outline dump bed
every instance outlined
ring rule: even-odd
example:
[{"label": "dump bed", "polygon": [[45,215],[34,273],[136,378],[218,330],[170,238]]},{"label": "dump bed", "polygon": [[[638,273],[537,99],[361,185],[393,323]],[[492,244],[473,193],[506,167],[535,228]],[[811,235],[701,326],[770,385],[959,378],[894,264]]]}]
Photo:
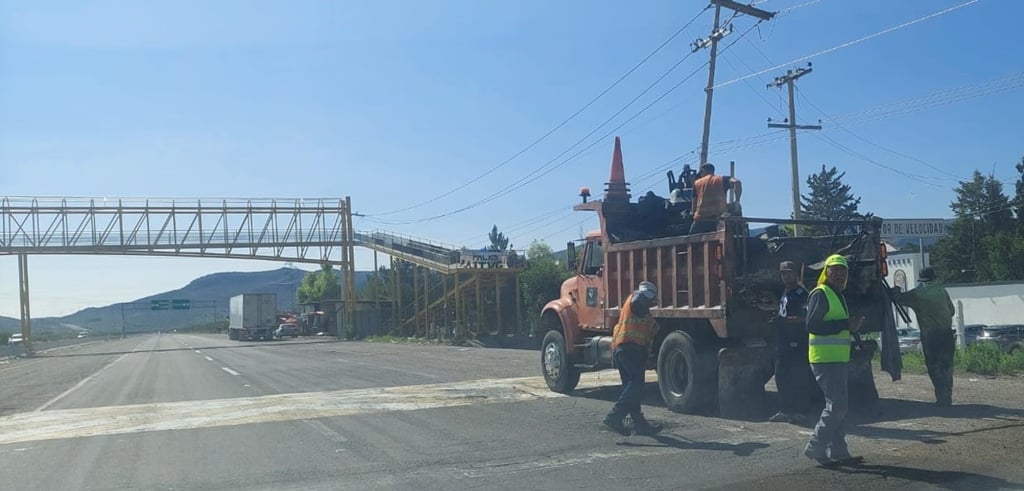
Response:
[{"label": "dump bed", "polygon": [[[878,331],[883,323],[882,281],[884,264],[880,242],[880,219],[834,222],[740,218],[726,218],[721,229],[713,233],[667,237],[618,243],[606,237],[604,269],[607,319],[615,319],[623,302],[642,280],[654,281],[659,288],[659,304],[651,313],[657,318],[707,319],[720,337],[758,337],[768,335],[768,323],[777,309],[777,302],[783,289],[778,270],[780,261],[794,261],[800,269],[800,278],[809,291],[814,287],[824,260],[829,254],[840,253],[852,260],[846,295],[852,314],[866,316],[865,331]],[[833,230],[834,234],[803,237],[788,237],[777,233],[778,225],[795,225],[811,230]],[[751,238],[750,223],[768,223],[765,233]]]}]

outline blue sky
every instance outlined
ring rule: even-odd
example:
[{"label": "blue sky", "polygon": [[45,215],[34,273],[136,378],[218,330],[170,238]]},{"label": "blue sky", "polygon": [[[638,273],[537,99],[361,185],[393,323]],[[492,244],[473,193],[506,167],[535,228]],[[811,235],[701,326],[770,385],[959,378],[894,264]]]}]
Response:
[{"label": "blue sky", "polygon": [[[567,210],[581,186],[604,188],[613,137],[596,140],[706,62],[707,52],[694,53],[645,96],[583,144],[595,146],[532,183],[511,186],[585,136],[689,52],[689,42],[710,31],[710,11],[612,91],[534,148],[449,197],[434,198],[492,169],[580,108],[697,14],[705,3],[658,0],[635,3],[587,0],[496,2],[464,1],[188,1],[2,2],[0,11],[0,194],[9,196],[352,197],[358,230],[384,229],[461,245],[482,246],[492,223],[506,230],[516,248],[541,238],[556,248],[596,223]],[[978,168],[1012,184],[1014,165],[1023,154],[1020,117],[1024,104],[1020,47],[1024,41],[1015,20],[1024,14],[1024,2],[982,0],[958,10],[812,59],[815,71],[799,81],[798,114],[801,124],[823,120],[825,131],[800,135],[801,180],[825,163],[844,170],[864,210],[885,217],[946,217],[956,179]],[[766,0],[757,6],[782,13],[740,37],[754,23],[750,17],[737,17],[717,68],[720,83],[848,42],[962,3],[956,0],[922,2]],[[33,315],[60,315],[182,286],[195,277],[217,271],[263,270],[281,266],[263,262],[154,258],[31,256]],[[785,117],[784,92],[764,87],[783,68],[716,89],[711,142],[712,163],[736,161],[747,215],[786,216],[789,212],[789,147],[786,140],[764,137],[766,119]],[[707,71],[703,70],[621,129],[627,174],[636,196],[649,187],[664,194],[664,163],[699,146]],[[0,257],[0,316],[18,314],[16,259]],[[443,219],[422,221],[497,194],[498,198]],[[864,140],[928,162],[928,166],[875,147]],[[370,254],[360,252],[358,269],[371,269]],[[986,82],[998,80],[1004,89],[986,95]],[[401,213],[381,214],[424,202],[428,203]],[[852,151],[896,171],[860,159]],[[834,117],[857,137],[832,123]]]}]

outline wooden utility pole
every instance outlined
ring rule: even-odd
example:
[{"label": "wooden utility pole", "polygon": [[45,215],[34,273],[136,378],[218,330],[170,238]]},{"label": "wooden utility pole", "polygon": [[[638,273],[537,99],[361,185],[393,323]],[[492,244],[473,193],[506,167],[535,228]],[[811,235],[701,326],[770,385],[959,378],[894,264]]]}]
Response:
[{"label": "wooden utility pole", "polygon": [[732,25],[720,26],[720,20],[721,8],[725,7],[738,13],[748,14],[761,20],[769,20],[776,14],[729,0],[710,0],[715,6],[715,11],[712,31],[709,37],[696,40],[691,44],[693,53],[706,47],[710,47],[710,55],[708,81],[706,89],[706,99],[700,156],[700,165],[707,163],[712,109],[714,80],[719,40],[732,32]]},{"label": "wooden utility pole", "polygon": [[[774,123],[769,119],[768,128],[784,128],[789,129],[790,137],[791,167],[791,178],[793,218],[800,219],[800,194],[797,141],[797,129],[822,130],[822,125],[796,125],[796,116],[794,94],[794,82],[801,77],[812,72],[810,62],[807,68],[800,68],[796,70],[787,70],[786,74],[775,78],[773,82],[768,84],[768,88],[786,85],[788,90],[789,106],[789,115],[784,124]],[[799,236],[799,227],[794,224],[794,236]]]}]

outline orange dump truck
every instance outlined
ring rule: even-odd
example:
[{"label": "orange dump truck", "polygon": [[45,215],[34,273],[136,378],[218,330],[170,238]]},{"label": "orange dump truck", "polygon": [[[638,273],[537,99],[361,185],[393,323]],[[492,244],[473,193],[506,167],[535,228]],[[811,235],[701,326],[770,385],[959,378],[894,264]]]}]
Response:
[{"label": "orange dump truck", "polygon": [[[623,168],[620,144],[617,137],[604,200],[585,201],[574,209],[598,213],[601,228],[587,235],[577,261],[575,244],[569,243],[569,264],[577,273],[562,284],[559,298],[547,302],[541,313],[542,344],[541,369],[550,389],[564,394],[574,390],[582,372],[612,368],[611,336],[620,308],[641,281],[652,281],[658,286],[658,306],[650,310],[661,328],[654,345],[659,388],[668,408],[679,413],[705,413],[718,409],[724,417],[754,417],[764,413],[765,383],[772,377],[774,364],[774,334],[772,324],[782,287],[778,272],[780,261],[793,261],[802,266],[801,281],[812,289],[825,258],[834,253],[844,254],[852,265],[846,294],[852,316],[863,315],[866,319],[864,332],[880,331],[888,304],[882,283],[885,276],[885,250],[880,240],[881,218],[835,222],[724,217],[715,232],[687,236],[688,218],[660,200],[660,206],[631,202]],[[878,343],[858,340],[852,346],[851,395],[859,385],[877,398],[869,363]],[[752,235],[750,224],[767,224],[763,233]],[[796,225],[799,235],[780,233]],[[667,217],[651,220],[650,214],[666,213]],[[808,237],[803,231],[819,233]]]}]

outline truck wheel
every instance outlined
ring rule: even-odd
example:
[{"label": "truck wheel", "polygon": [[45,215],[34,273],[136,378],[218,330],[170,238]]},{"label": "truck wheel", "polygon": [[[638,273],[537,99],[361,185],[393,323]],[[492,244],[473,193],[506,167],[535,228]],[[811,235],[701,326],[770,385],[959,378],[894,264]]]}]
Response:
[{"label": "truck wheel", "polygon": [[581,373],[579,369],[571,364],[566,354],[565,339],[561,332],[552,330],[545,335],[542,342],[541,357],[541,366],[543,375],[547,384],[552,391],[565,394],[570,393],[578,384]]},{"label": "truck wheel", "polygon": [[707,349],[702,349],[698,342],[688,333],[681,331],[674,331],[666,336],[659,351],[657,370],[660,390],[667,407],[674,412],[690,414],[695,414],[710,408],[717,397],[717,362]]}]

